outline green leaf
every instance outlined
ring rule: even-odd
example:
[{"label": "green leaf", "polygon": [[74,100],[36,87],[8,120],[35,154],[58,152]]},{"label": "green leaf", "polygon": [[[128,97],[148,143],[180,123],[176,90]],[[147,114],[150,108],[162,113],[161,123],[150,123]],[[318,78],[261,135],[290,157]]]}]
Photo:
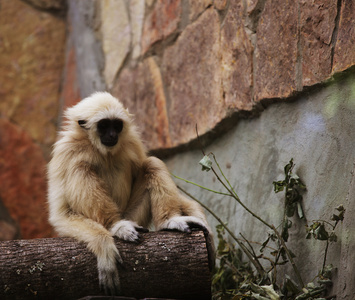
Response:
[{"label": "green leaf", "polygon": [[300,202],[297,202],[297,212],[300,219],[303,219],[304,218],[304,214],[302,206]]},{"label": "green leaf", "polygon": [[273,182],[274,188],[274,192],[277,193],[283,191],[286,185],[285,181],[275,181]]},{"label": "green leaf", "polygon": [[289,175],[292,171],[294,165],[293,163],[293,159],[292,157],[290,161],[284,168],[284,172],[287,178]]},{"label": "green leaf", "polygon": [[329,236],[329,241],[332,242],[337,242],[337,236],[334,231],[332,231]]},{"label": "green leaf", "polygon": [[212,162],[210,158],[208,157],[210,156],[205,155],[199,162],[199,163],[202,167],[202,171],[207,171],[207,172],[211,170],[212,166]]},{"label": "green leaf", "polygon": [[316,237],[316,239],[321,240],[328,240],[329,236],[328,232],[326,231],[325,226],[324,224],[320,224],[314,232]]}]

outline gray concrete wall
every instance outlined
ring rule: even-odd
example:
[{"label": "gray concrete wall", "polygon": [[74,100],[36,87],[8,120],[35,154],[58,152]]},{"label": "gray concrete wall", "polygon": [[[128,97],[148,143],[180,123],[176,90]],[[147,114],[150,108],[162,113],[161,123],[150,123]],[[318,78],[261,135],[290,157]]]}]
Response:
[{"label": "gray concrete wall", "polygon": [[[330,246],[328,261],[337,267],[335,291],[340,299],[352,299],[355,294],[355,276],[352,266],[354,262],[355,231],[353,217],[354,210],[355,116],[355,74],[353,73],[298,97],[292,102],[271,104],[258,117],[239,121],[234,128],[217,139],[205,151],[214,153],[236,191],[245,204],[264,219],[276,226],[281,223],[283,204],[283,194],[273,192],[272,181],[283,179],[283,167],[293,158],[296,165],[294,172],[299,175],[307,186],[307,190],[304,194],[303,205],[308,223],[315,219],[329,220],[338,205],[343,204],[346,209],[345,222],[337,228],[339,242]],[[248,213],[232,199],[205,191],[176,179],[177,183],[199,199],[220,216],[238,236],[240,232],[250,240],[262,242],[267,238],[267,228]],[[294,226],[291,232],[291,247],[297,255],[296,261],[299,265],[306,282],[310,281],[315,277],[322,264],[325,242],[320,241],[306,240],[305,221],[293,217]],[[210,188],[222,190],[213,173],[202,172],[198,163],[203,155],[199,149],[170,157],[166,162],[172,173]],[[214,227],[218,222],[207,213],[210,224]]]}]

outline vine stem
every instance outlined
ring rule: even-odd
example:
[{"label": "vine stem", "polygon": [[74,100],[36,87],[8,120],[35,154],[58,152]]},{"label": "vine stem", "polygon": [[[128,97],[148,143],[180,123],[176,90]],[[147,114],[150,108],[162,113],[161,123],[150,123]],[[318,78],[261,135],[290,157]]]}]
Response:
[{"label": "vine stem", "polygon": [[226,178],[218,163],[214,154],[212,153],[211,153],[217,166],[223,177],[227,182],[229,186],[229,188],[225,183],[220,177],[213,167],[211,169],[219,181],[233,198],[249,213],[265,225],[271,229],[273,229],[273,225],[272,225],[268,223],[249,209],[240,199],[229,182]]},{"label": "vine stem", "polygon": [[321,273],[323,274],[325,267],[326,263],[327,255],[329,245],[329,241],[327,238],[326,242],[326,246],[324,256],[322,269]]},{"label": "vine stem", "polygon": [[185,182],[196,186],[203,189],[217,194],[233,197],[234,196],[232,196],[228,193],[219,192],[208,188],[191,181],[188,180],[180,177],[176,175],[172,174],[170,174],[174,177],[180,180],[185,181]]},{"label": "vine stem", "polygon": [[287,255],[290,261],[294,271],[301,286],[304,287],[304,283],[296,265],[291,254],[288,249],[285,243],[285,242],[275,227],[275,226],[272,225],[272,228],[275,233],[277,236],[283,247],[284,248]]},{"label": "vine stem", "polygon": [[212,215],[223,227],[237,243],[248,257],[249,259],[255,267],[259,274],[262,275],[264,274],[263,269],[259,262],[256,260],[254,258],[249,252],[244,244],[240,242],[234,234],[222,220],[209,208],[196,198],[179,186],[176,187],[192,199],[198,203]]}]

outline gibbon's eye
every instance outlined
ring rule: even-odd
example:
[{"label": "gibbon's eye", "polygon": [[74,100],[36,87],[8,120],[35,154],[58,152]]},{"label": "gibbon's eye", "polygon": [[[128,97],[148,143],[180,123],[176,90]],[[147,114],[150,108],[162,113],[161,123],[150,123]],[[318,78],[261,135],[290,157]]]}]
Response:
[{"label": "gibbon's eye", "polygon": [[116,145],[118,141],[119,133],[122,131],[123,127],[123,121],[119,119],[101,119],[97,124],[97,129],[100,140],[102,144],[108,147],[112,147]]},{"label": "gibbon's eye", "polygon": [[85,128],[85,126],[83,126],[87,123],[86,122],[85,120],[78,120],[78,123],[80,127]]}]

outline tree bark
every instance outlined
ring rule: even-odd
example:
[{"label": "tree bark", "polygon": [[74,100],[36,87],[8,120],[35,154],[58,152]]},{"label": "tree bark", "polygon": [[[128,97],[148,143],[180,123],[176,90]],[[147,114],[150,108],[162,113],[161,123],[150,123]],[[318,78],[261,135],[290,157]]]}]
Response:
[{"label": "tree bark", "polygon": [[[211,299],[210,280],[210,272],[211,262],[208,257],[208,244],[202,231],[195,231],[190,234],[186,233],[161,231],[155,232],[142,233],[142,242],[138,244],[130,243],[116,239],[116,243],[125,264],[118,266],[121,285],[123,295],[137,298]],[[91,295],[104,295],[99,286],[96,257],[87,249],[85,245],[70,238],[47,238],[49,239],[17,240],[0,242],[0,299],[76,299]]]}]

